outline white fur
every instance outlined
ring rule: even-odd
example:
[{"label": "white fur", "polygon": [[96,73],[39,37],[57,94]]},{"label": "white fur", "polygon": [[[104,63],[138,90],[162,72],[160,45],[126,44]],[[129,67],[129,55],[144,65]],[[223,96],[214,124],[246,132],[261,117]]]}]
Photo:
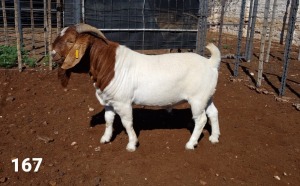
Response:
[{"label": "white fur", "polygon": [[132,117],[132,104],[155,106],[165,106],[169,107],[182,101],[187,101],[191,106],[195,127],[191,137],[186,145],[186,149],[193,149],[197,144],[203,129],[207,121],[206,114],[211,121],[212,133],[209,139],[212,143],[217,143],[220,134],[218,118],[218,112],[212,101],[212,97],[215,91],[218,77],[218,69],[220,61],[220,52],[212,43],[206,47],[212,52],[212,57],[208,59],[193,53],[183,53],[156,55],[152,56],[140,54],[121,45],[117,49],[116,53],[115,76],[107,87],[102,91],[96,88],[96,96],[101,104],[105,106],[106,131],[101,139],[101,143],[105,143],[110,141],[113,130],[112,124],[116,113],[119,115],[129,137],[129,142],[126,149],[129,151],[135,151],[138,140],[133,128]]},{"label": "white fur", "polygon": [[50,53],[50,55],[54,56],[57,52],[54,50],[53,49]]}]

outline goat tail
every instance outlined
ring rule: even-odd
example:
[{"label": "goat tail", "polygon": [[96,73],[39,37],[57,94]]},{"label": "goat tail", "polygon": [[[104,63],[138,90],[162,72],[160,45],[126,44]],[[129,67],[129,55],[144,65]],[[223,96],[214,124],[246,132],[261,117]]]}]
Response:
[{"label": "goat tail", "polygon": [[220,68],[219,67],[221,60],[221,55],[220,51],[213,43],[209,43],[206,47],[211,53],[211,55],[210,60],[209,60],[212,66],[212,67],[216,68]]}]

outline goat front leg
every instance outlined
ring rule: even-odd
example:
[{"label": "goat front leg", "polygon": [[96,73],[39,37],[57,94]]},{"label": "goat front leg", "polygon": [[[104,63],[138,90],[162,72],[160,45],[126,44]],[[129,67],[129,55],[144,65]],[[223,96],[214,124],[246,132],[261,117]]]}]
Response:
[{"label": "goat front leg", "polygon": [[106,126],[104,134],[101,138],[100,143],[106,143],[110,142],[113,132],[113,124],[115,116],[115,112],[113,108],[114,107],[109,106],[105,106],[105,116]]},{"label": "goat front leg", "polygon": [[138,142],[138,140],[135,132],[133,127],[133,123],[132,108],[131,104],[118,104],[116,107],[114,106],[116,113],[120,116],[121,120],[122,123],[128,135],[129,141],[129,142],[126,147],[127,151],[132,152],[136,150],[136,146]]}]

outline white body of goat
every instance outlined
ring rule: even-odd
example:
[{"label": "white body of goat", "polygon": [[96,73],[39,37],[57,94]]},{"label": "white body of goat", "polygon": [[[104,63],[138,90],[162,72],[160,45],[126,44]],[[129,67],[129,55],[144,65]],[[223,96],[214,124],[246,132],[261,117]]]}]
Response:
[{"label": "white body of goat", "polygon": [[131,50],[126,47],[121,45],[117,48],[116,53],[115,76],[107,87],[102,91],[96,88],[96,95],[101,104],[105,105],[106,113],[105,111],[106,128],[105,132],[101,139],[101,143],[109,142],[112,136],[113,129],[112,124],[114,119],[115,113],[119,114],[129,137],[129,142],[127,146],[127,151],[134,151],[138,140],[133,128],[132,117],[132,104],[152,106],[166,106],[170,107],[175,104],[186,100],[191,106],[195,127],[191,137],[189,141],[186,145],[186,149],[194,149],[205,125],[207,120],[206,113],[210,119],[212,127],[212,133],[209,139],[213,143],[217,143],[220,133],[218,119],[218,112],[212,101],[212,97],[215,91],[218,77],[218,69],[220,61],[220,52],[212,43],[206,47],[212,52],[212,57],[208,59],[193,53],[187,53],[167,54],[150,56],[141,54]]}]

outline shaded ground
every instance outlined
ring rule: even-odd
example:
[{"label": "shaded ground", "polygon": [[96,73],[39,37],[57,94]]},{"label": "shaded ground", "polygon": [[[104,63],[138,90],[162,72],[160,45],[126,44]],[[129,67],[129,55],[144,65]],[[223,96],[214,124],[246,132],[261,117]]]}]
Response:
[{"label": "shaded ground", "polygon": [[[220,144],[212,145],[208,140],[210,128],[206,127],[195,151],[188,151],[183,148],[191,135],[190,130],[194,127],[190,111],[185,104],[171,113],[158,109],[154,110],[135,108],[134,113],[134,122],[140,144],[136,152],[130,153],[125,150],[128,138],[120,123],[118,118],[115,123],[115,134],[112,142],[104,145],[98,142],[105,129],[102,108],[94,95],[95,91],[87,74],[73,74],[67,91],[62,88],[57,80],[56,70],[50,72],[41,68],[34,70],[26,70],[22,73],[12,70],[0,70],[0,185],[138,185],[289,185],[300,185],[300,138],[298,134],[300,130],[300,113],[291,103],[299,103],[299,72],[300,64],[295,60],[291,60],[286,96],[290,98],[288,103],[277,102],[272,92],[276,92],[279,86],[282,66],[280,58],[283,54],[275,49],[270,63],[265,66],[265,80],[263,84],[267,94],[259,93],[248,88],[256,78],[257,58],[251,63],[242,63],[239,77],[235,79],[231,78],[234,60],[222,60],[218,85],[214,101],[219,111],[219,115],[221,131]],[[24,173],[19,164],[19,172],[15,173],[12,159],[17,158],[21,161],[27,158],[44,158],[38,173]],[[294,51],[292,59],[298,54]],[[253,72],[254,76],[249,75]]]}]

